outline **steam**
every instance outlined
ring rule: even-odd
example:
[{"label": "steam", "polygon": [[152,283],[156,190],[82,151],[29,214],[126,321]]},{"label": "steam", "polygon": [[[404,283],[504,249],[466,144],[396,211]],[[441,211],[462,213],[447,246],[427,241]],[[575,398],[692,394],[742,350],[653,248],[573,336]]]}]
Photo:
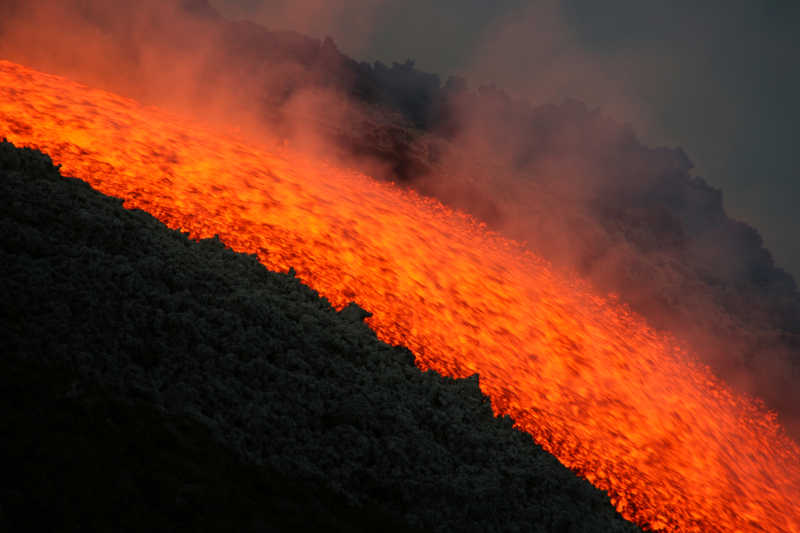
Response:
[{"label": "steam", "polygon": [[630,61],[624,55],[591,50],[581,43],[574,27],[565,20],[563,2],[556,0],[548,0],[531,3],[510,12],[490,25],[470,62],[467,73],[470,78],[482,83],[501,83],[515,94],[536,104],[559,103],[566,97],[601,106],[603,112],[622,122],[631,123],[638,132],[659,133],[649,107],[625,82],[624,68],[630,68]]},{"label": "steam", "polygon": [[[594,51],[586,48],[564,16],[563,2],[543,1],[513,11],[491,24],[465,73],[467,78],[486,83],[501,78],[515,88],[511,93],[486,84],[473,91],[461,89],[448,97],[447,108],[452,133],[448,146],[439,150],[442,173],[421,178],[414,186],[487,220],[494,228],[521,241],[562,270],[572,270],[591,281],[600,291],[614,293],[657,327],[674,334],[718,374],[741,391],[763,399],[797,438],[800,432],[800,297],[790,275],[776,267],[758,232],[746,224],[730,219],[723,208],[721,193],[691,173],[693,164],[681,149],[647,148],[634,132],[645,132],[648,139],[669,140],[669,133],[660,129],[647,102],[642,101],[629,81],[631,68],[650,73],[655,80],[668,78],[636,51]],[[592,109],[571,96],[603,106]]]},{"label": "steam", "polygon": [[[12,0],[0,6],[0,55],[42,70],[58,74],[184,114],[227,131],[231,130],[261,142],[289,144],[298,149],[313,150],[316,156],[335,157],[335,149],[318,133],[322,129],[359,121],[363,112],[358,103],[344,96],[350,86],[349,77],[342,67],[343,58],[333,41],[314,39],[293,31],[268,32],[249,22],[227,22],[203,0],[144,1],[133,4],[110,3],[98,0],[66,2],[58,0]],[[306,3],[304,12],[297,6],[284,14],[293,18],[323,8]]]}]

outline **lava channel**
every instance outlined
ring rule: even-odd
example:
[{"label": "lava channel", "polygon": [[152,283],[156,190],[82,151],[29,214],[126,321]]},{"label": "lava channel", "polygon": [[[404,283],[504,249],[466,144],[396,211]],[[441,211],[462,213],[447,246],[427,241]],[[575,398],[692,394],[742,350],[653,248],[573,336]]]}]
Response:
[{"label": "lava channel", "polygon": [[38,148],[51,156],[65,174],[83,179],[101,192],[124,199],[126,207],[146,210],[173,228],[188,231],[193,239],[218,235],[233,250],[256,254],[269,269],[286,271],[292,266],[299,277],[339,308],[353,300],[373,314],[367,321],[381,340],[410,347],[419,367],[458,377],[479,373],[481,390],[490,397],[495,413],[508,414],[561,462],[607,493],[622,515],[651,530],[688,531],[800,531],[800,451],[770,414],[753,400],[735,394],[702,365],[623,306],[593,292],[579,280],[561,275],[516,243],[489,232],[471,218],[411,192],[307,158],[251,144],[125,98],[8,62],[0,62],[0,133],[16,144]]}]

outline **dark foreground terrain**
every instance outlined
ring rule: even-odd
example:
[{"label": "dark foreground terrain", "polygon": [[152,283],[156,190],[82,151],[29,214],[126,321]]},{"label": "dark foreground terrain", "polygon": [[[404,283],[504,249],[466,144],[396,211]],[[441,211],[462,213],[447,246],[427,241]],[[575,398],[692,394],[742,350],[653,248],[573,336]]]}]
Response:
[{"label": "dark foreground terrain", "polygon": [[335,531],[636,531],[610,506],[607,496],[574,475],[503,418],[495,418],[474,377],[458,381],[415,368],[410,351],[382,344],[362,321],[366,313],[353,304],[339,312],[291,275],[268,272],[254,257],[233,253],[215,239],[194,242],[143,212],[123,210],[120,201],[99,194],[82,181],[61,177],[47,156],[3,142],[0,146],[0,333],[3,339],[0,378],[0,530],[119,531],[294,531],[304,529]]}]

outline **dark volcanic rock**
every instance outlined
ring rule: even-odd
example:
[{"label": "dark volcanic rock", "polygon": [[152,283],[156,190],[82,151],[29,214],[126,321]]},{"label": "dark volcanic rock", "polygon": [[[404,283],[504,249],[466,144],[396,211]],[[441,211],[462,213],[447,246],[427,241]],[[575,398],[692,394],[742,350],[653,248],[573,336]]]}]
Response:
[{"label": "dark volcanic rock", "polygon": [[0,144],[0,261],[0,329],[5,343],[0,371],[3,399],[0,417],[0,501],[4,519],[17,528],[72,530],[332,530],[355,531],[419,528],[434,531],[635,531],[613,510],[606,496],[567,470],[505,418],[495,418],[475,379],[453,380],[412,366],[408,350],[382,344],[362,322],[366,312],[353,304],[340,313],[292,276],[267,271],[254,257],[233,253],[214,238],[194,243],[141,211],[125,211],[118,200],[102,196],[80,181],[61,177],[45,155]]}]

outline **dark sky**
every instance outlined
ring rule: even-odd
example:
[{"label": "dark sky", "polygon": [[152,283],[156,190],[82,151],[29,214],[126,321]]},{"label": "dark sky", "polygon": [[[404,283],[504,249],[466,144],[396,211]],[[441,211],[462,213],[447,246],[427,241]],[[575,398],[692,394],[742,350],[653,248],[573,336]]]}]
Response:
[{"label": "dark sky", "polygon": [[445,76],[455,73],[465,75],[473,87],[490,82],[536,104],[574,96],[620,120],[630,122],[646,144],[683,147],[696,166],[695,173],[723,191],[726,210],[733,217],[749,222],[758,229],[777,263],[800,280],[800,242],[794,235],[800,228],[800,210],[794,205],[800,198],[800,157],[794,141],[800,121],[800,1],[790,1],[578,0],[439,0],[340,0],[336,2],[297,0],[210,0],[228,18],[250,18],[271,29],[293,29],[315,37],[332,36],[342,51],[358,60],[403,61],[414,58],[417,68]]}]

